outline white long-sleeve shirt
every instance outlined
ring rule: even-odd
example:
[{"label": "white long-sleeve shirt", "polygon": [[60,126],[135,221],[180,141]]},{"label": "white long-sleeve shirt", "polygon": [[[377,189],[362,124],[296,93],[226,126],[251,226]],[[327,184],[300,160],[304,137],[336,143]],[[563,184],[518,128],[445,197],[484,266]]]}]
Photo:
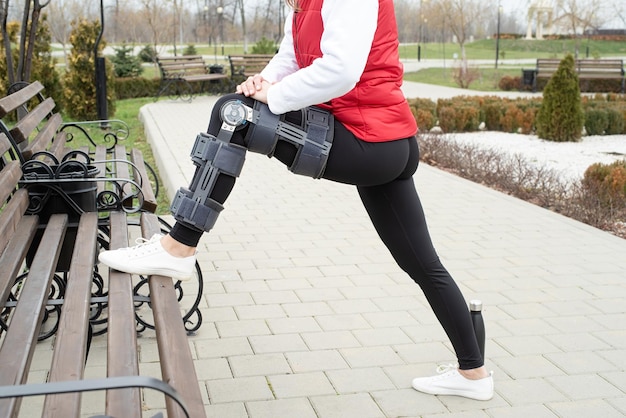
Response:
[{"label": "white long-sleeve shirt", "polygon": [[379,0],[325,0],[322,6],[321,13],[324,29],[320,44],[322,56],[314,61],[310,66],[300,69],[296,61],[292,28],[293,22],[293,10],[287,16],[285,26],[285,35],[276,55],[261,73],[262,77],[272,83],[267,96],[269,109],[275,114],[280,114],[301,109],[305,107],[322,103],[341,96],[352,90],[360,78],[365,68],[377,27]]}]

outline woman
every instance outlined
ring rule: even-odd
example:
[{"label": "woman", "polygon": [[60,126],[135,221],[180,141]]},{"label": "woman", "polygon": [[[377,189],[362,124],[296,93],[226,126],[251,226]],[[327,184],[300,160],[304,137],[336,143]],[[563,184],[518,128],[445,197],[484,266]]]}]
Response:
[{"label": "woman", "polygon": [[[251,109],[266,103],[272,115],[283,115],[282,122],[302,126],[303,113],[298,110],[315,105],[331,113],[332,144],[320,176],[325,179],[354,185],[379,235],[399,265],[419,285],[451,341],[458,359],[459,367],[438,376],[414,379],[413,388],[424,393],[455,395],[481,400],[493,397],[493,379],[484,366],[464,298],[454,281],[439,260],[430,239],[422,208],[411,177],[418,167],[419,153],[416,137],[417,125],[401,90],[403,70],[398,53],[398,36],[392,0],[298,0],[286,0],[292,10],[286,21],[284,38],[276,55],[261,73],[249,78],[236,87],[237,93],[220,98],[211,115],[207,138],[220,146],[249,148],[252,138],[246,136],[252,124],[237,127],[222,144],[216,139],[222,135],[225,115],[221,110],[235,100]],[[146,243],[126,249],[102,252],[99,260],[115,269],[138,274],[166,274],[178,278],[191,275],[195,261],[195,250],[205,228],[193,225],[180,216],[169,235],[155,237]],[[231,173],[219,172],[207,198],[215,208],[223,203],[234,185],[237,169]],[[298,145],[279,138],[271,154],[290,167],[299,154]]]}]

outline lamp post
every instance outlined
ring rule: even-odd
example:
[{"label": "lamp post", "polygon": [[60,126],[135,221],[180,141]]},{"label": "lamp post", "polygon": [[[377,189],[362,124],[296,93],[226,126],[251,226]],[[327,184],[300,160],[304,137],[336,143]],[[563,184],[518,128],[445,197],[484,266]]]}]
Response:
[{"label": "lamp post", "polygon": [[500,34],[500,23],[502,10],[502,6],[498,4],[497,19],[497,28],[496,45],[496,49],[495,66],[496,70],[498,67],[499,52]]},{"label": "lamp post", "polygon": [[220,39],[221,45],[222,55],[224,55],[224,37],[223,32],[224,34],[223,27],[223,17],[224,9],[222,5],[221,5],[217,7],[216,11],[218,16],[218,20],[220,35]]}]

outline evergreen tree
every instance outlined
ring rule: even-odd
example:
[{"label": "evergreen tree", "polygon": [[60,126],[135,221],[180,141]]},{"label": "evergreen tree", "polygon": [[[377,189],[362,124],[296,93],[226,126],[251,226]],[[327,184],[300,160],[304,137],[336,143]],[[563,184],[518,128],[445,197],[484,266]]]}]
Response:
[{"label": "evergreen tree", "polygon": [[578,77],[575,71],[575,63],[572,55],[567,55],[561,62],[557,70],[544,88],[542,104],[537,114],[536,131],[539,138],[560,142],[574,142],[580,140],[584,123],[584,119]]},{"label": "evergreen tree", "polygon": [[[72,23],[73,28],[69,39],[72,46],[72,51],[67,60],[67,71],[64,76],[64,105],[68,115],[75,119],[82,120],[95,120],[98,114],[97,110],[96,95],[95,66],[94,48],[100,29],[100,23],[96,21],[88,21],[81,19]],[[107,102],[109,115],[113,115],[115,111],[113,65],[107,65]],[[105,45],[104,41],[99,44],[100,53]]]}]

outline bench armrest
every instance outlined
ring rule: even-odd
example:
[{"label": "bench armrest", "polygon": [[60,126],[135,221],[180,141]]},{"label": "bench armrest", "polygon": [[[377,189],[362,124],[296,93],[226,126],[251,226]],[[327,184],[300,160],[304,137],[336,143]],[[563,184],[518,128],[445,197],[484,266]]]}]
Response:
[{"label": "bench armrest", "polygon": [[127,123],[121,120],[112,119],[110,120],[99,120],[75,122],[68,122],[62,123],[59,132],[65,132],[67,136],[66,142],[70,142],[76,137],[84,137],[94,147],[98,145],[106,145],[108,150],[112,150],[116,145],[125,140],[130,136],[130,129]]},{"label": "bench armrest", "polygon": [[35,383],[11,386],[0,386],[0,399],[7,398],[22,397],[96,391],[115,389],[138,388],[146,388],[158,391],[175,401],[180,407],[187,418],[191,418],[184,401],[177,391],[169,384],[161,380],[152,377],[140,376],[121,376],[119,377],[114,377],[68,381],[64,381],[41,383]]}]

